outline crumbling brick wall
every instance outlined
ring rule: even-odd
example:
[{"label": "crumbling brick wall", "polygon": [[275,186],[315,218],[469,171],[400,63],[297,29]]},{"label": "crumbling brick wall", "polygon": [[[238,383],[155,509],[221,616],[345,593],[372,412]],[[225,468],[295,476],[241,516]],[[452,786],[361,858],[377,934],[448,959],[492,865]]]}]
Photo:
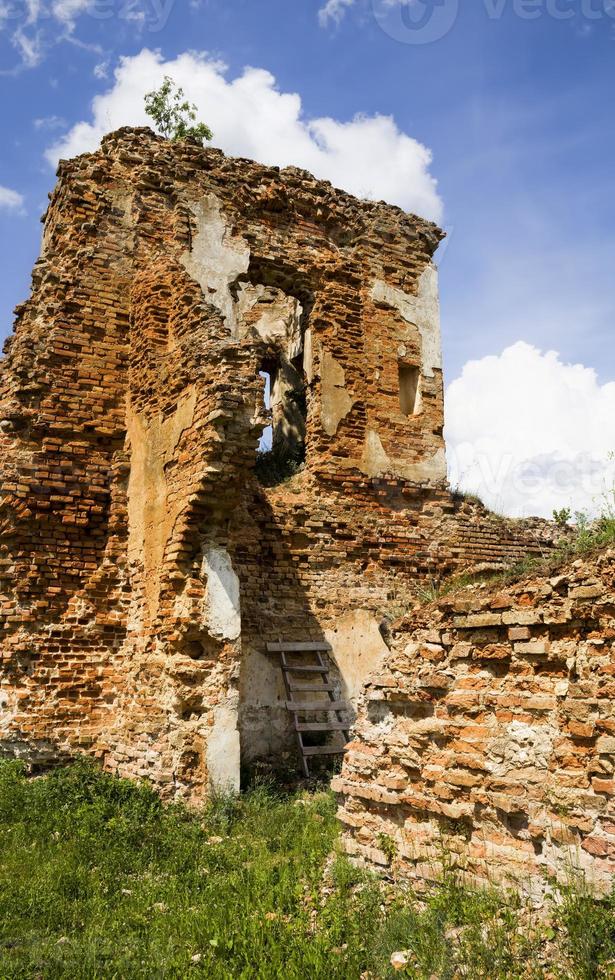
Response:
[{"label": "crumbling brick wall", "polygon": [[378,866],[395,865],[396,872],[421,885],[436,880],[442,872],[442,858],[457,865],[470,882],[510,885],[541,901],[556,881],[566,884],[580,871],[598,892],[610,892],[615,871],[615,553],[612,549],[591,560],[578,560],[550,578],[529,578],[511,586],[471,586],[448,596],[397,625],[383,669],[370,679],[341,775],[334,785],[342,797],[340,816],[346,827],[347,852]]},{"label": "crumbling brick wall", "polygon": [[[267,638],[331,638],[339,686],[355,701],[368,673],[387,652],[381,629],[412,599],[419,584],[467,564],[498,564],[546,547],[553,534],[544,524],[503,524],[479,508],[456,500],[446,488],[437,275],[431,259],[442,236],[436,226],[382,203],[360,201],[298,169],[265,167],[187,142],[169,143],[145,129],[124,129],[105,137],[99,150],[62,164],[46,217],[42,255],[34,270],[32,296],[17,312],[16,328],[0,365],[0,633],[0,749],[41,764],[88,750],[121,774],[147,776],[168,794],[197,799],[210,785],[237,786],[240,762],[282,750],[288,735],[279,674],[263,652]],[[274,447],[293,446],[306,457],[298,474],[279,486],[265,486],[255,471],[257,443],[269,419],[263,401],[263,370],[272,376]]]},{"label": "crumbling brick wall", "polygon": [[251,732],[243,747],[246,759],[279,753],[290,737],[281,676],[275,660],[265,655],[263,642],[280,638],[326,640],[333,646],[334,660],[340,672],[339,694],[355,703],[368,676],[389,653],[384,639],[389,625],[416,603],[417,591],[431,590],[448,576],[463,569],[496,570],[534,554],[548,553],[557,532],[544,521],[504,521],[488,513],[479,503],[455,500],[445,488],[428,489],[390,480],[345,479],[339,483],[314,479],[307,470],[282,486],[256,492],[235,532],[234,552],[241,581],[242,603],[242,711]]}]

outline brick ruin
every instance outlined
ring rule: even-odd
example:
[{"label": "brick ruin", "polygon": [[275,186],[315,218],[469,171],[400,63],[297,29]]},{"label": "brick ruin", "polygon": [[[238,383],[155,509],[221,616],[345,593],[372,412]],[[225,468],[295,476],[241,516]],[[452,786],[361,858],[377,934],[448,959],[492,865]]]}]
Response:
[{"label": "brick ruin", "polygon": [[528,578],[510,586],[468,586],[400,621],[391,635],[391,651],[379,671],[369,679],[341,776],[333,784],[342,797],[341,818],[346,828],[346,849],[361,860],[388,868],[422,886],[441,876],[443,856],[472,884],[489,882],[526,892],[538,905],[554,891],[554,883],[568,884],[579,874],[599,895],[611,892],[615,877],[615,549],[588,560],[578,559],[551,577]]},{"label": "brick ruin", "polygon": [[[0,363],[0,751],[41,767],[86,752],[120,775],[149,778],[165,796],[196,802],[213,787],[238,788],[242,765],[278,757],[293,745],[280,672],[265,643],[279,639],[329,640],[338,690],[357,708],[369,675],[381,675],[390,654],[389,626],[414,604],[419,586],[464,567],[495,568],[550,546],[554,530],[543,521],[507,522],[452,494],[446,483],[437,274],[432,258],[443,235],[436,226],[384,203],[360,201],[299,169],[266,167],[190,143],[168,143],[147,129],[122,129],[106,137],[98,151],[61,164],[45,220],[42,253],[34,268],[31,298],[18,309],[15,329]],[[273,452],[258,455],[259,440],[269,425]],[[505,674],[508,660],[494,656],[485,669]],[[355,787],[352,750],[342,779]],[[264,375],[271,389],[270,408],[264,402]]]}]

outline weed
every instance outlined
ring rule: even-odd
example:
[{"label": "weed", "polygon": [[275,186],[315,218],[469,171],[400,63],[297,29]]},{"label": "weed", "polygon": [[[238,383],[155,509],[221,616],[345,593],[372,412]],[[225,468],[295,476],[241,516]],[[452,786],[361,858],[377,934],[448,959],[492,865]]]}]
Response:
[{"label": "weed", "polygon": [[561,888],[563,900],[557,914],[557,919],[565,937],[567,951],[575,970],[575,976],[583,980],[595,980],[595,978],[612,978],[615,974],[615,893],[602,901],[597,901],[591,897],[578,881]]},{"label": "weed", "polygon": [[438,599],[442,592],[443,584],[438,578],[431,578],[421,583],[417,586],[417,596],[422,602],[429,603]]},{"label": "weed", "polygon": [[455,502],[462,503],[467,502],[488,509],[481,498],[477,494],[470,492],[463,491],[458,485],[451,488],[452,496]]},{"label": "weed", "polygon": [[398,850],[396,843],[390,836],[385,833],[379,833],[377,839],[378,846],[386,856],[389,862],[393,862],[397,854]]}]

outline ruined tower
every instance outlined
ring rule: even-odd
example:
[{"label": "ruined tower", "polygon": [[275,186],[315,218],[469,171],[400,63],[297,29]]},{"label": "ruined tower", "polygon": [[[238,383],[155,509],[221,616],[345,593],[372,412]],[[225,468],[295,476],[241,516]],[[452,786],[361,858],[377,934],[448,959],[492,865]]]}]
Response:
[{"label": "ruined tower", "polygon": [[[360,201],[299,169],[265,167],[186,142],[170,144],[146,129],[122,129],[105,137],[99,151],[62,163],[45,221],[42,254],[34,269],[32,295],[21,307],[0,368],[0,750],[43,764],[86,751],[120,774],[149,777],[165,794],[197,799],[211,785],[237,787],[241,762],[279,753],[288,743],[288,723],[277,667],[265,653],[265,643],[280,636],[331,641],[337,682],[351,702],[386,650],[382,627],[408,605],[420,580],[470,560],[489,562],[520,553],[522,538],[497,534],[456,502],[446,488],[437,275],[432,260],[442,234],[434,225],[383,203]],[[274,448],[267,454],[257,452],[264,431]]]}]

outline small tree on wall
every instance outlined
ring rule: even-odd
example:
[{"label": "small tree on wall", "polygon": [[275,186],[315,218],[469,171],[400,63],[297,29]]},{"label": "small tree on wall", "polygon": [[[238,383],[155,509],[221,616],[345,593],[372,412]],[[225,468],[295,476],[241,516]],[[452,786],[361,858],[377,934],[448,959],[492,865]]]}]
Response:
[{"label": "small tree on wall", "polygon": [[189,138],[195,139],[203,143],[212,139],[213,135],[211,130],[203,121],[193,125],[197,117],[197,106],[185,99],[183,89],[175,84],[172,78],[165,76],[161,87],[146,94],[144,98],[146,112],[153,120],[157,129],[162,136],[173,141]]}]

